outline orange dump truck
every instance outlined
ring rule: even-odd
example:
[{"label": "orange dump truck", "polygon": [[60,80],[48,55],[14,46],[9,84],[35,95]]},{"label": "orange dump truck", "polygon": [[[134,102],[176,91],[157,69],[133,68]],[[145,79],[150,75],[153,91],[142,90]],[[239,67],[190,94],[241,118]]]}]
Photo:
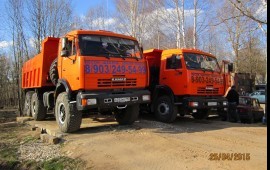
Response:
[{"label": "orange dump truck", "polygon": [[195,49],[169,49],[167,50],[152,49],[144,51],[144,55],[148,62],[150,73],[150,82],[149,89],[151,92],[152,101],[149,108],[147,104],[148,111],[154,112],[157,119],[164,122],[170,122],[174,121],[178,113],[182,116],[186,114],[190,114],[197,119],[202,119],[207,117],[210,111],[215,111],[222,116],[227,113],[227,101],[225,97],[223,97],[226,91],[231,84],[230,73],[232,70],[232,65],[226,61],[222,61],[222,66],[220,67],[215,56],[205,52]]},{"label": "orange dump truck", "polygon": [[80,128],[83,112],[95,110],[101,113],[113,112],[119,124],[131,124],[137,119],[139,111],[139,105],[150,102],[150,92],[146,88],[149,82],[148,79],[149,76],[147,62],[143,56],[142,51],[136,39],[132,37],[106,31],[75,30],[68,33],[62,38],[54,38],[48,37],[42,42],[42,52],[24,63],[22,70],[22,87],[25,92],[25,99],[24,114],[31,116],[36,120],[44,120],[48,110],[53,110],[59,127],[62,132],[73,132]]}]

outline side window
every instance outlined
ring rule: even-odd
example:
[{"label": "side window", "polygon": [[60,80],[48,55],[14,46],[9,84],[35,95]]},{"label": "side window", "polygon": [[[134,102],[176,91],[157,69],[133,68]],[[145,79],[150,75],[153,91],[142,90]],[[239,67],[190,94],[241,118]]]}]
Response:
[{"label": "side window", "polygon": [[253,99],[253,106],[256,107],[258,106],[258,100],[257,99]]},{"label": "side window", "polygon": [[76,49],[75,44],[75,40],[73,40],[72,43],[72,55],[76,55]]},{"label": "side window", "polygon": [[67,44],[68,55],[69,57],[72,53],[72,41],[69,40]]},{"label": "side window", "polygon": [[77,54],[76,53],[75,40],[71,40],[73,41],[68,41],[68,43],[67,48],[69,53],[68,54],[69,56]]},{"label": "side window", "polygon": [[178,69],[182,68],[182,65],[180,56],[178,55],[173,54],[172,56],[167,58],[166,63],[166,69]]}]

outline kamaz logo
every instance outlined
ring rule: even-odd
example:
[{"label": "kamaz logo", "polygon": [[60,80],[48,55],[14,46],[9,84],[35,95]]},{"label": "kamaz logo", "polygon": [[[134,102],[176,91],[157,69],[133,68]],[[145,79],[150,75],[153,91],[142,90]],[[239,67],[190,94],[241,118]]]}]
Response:
[{"label": "kamaz logo", "polygon": [[117,78],[115,77],[111,79],[113,80],[111,81],[126,81],[126,78],[122,77]]}]

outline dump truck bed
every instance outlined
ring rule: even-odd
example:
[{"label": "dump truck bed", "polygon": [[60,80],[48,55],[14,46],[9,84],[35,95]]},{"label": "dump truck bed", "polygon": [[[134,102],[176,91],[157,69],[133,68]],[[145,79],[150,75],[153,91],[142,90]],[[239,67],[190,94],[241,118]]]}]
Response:
[{"label": "dump truck bed", "polygon": [[59,38],[47,37],[42,43],[42,50],[39,54],[25,62],[22,69],[22,88],[26,89],[29,88],[36,88],[50,86],[54,86],[51,82],[49,76],[49,72],[50,66],[54,59],[57,57],[58,49]]}]

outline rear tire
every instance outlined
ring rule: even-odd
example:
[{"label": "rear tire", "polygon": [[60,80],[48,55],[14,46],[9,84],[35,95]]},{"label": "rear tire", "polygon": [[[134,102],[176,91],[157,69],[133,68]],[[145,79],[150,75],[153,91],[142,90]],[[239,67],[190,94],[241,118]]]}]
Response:
[{"label": "rear tire", "polygon": [[24,116],[28,116],[31,117],[32,116],[31,107],[31,98],[34,92],[32,91],[28,91],[25,95],[24,110],[23,114]]},{"label": "rear tire", "polygon": [[43,104],[43,100],[38,98],[37,92],[36,94],[35,92],[32,96],[31,101],[31,108],[32,118],[33,116],[34,120],[39,121],[44,120],[46,116],[46,109]]},{"label": "rear tire", "polygon": [[56,86],[59,76],[58,77],[57,62],[57,57],[52,63],[50,67],[49,74],[51,80],[54,85]]},{"label": "rear tire", "polygon": [[169,123],[173,122],[176,118],[177,116],[178,108],[175,106],[173,104],[170,98],[171,97],[166,96],[162,96],[157,99],[154,110],[155,116],[158,120],[162,122]]},{"label": "rear tire", "polygon": [[209,114],[207,109],[198,109],[197,112],[192,114],[192,116],[196,119],[206,119],[207,118]]},{"label": "rear tire", "polygon": [[58,124],[61,131],[65,133],[68,133],[77,131],[80,127],[82,119],[82,113],[77,110],[76,105],[77,104],[73,104],[69,103],[69,101],[68,96],[66,92],[63,92],[59,94],[56,101],[55,110],[55,114],[56,120]]},{"label": "rear tire", "polygon": [[132,106],[127,106],[127,108],[123,109],[118,109],[114,111],[115,113],[115,117],[117,122],[121,125],[130,125],[134,123],[138,118],[139,112],[139,105],[130,105]]}]

